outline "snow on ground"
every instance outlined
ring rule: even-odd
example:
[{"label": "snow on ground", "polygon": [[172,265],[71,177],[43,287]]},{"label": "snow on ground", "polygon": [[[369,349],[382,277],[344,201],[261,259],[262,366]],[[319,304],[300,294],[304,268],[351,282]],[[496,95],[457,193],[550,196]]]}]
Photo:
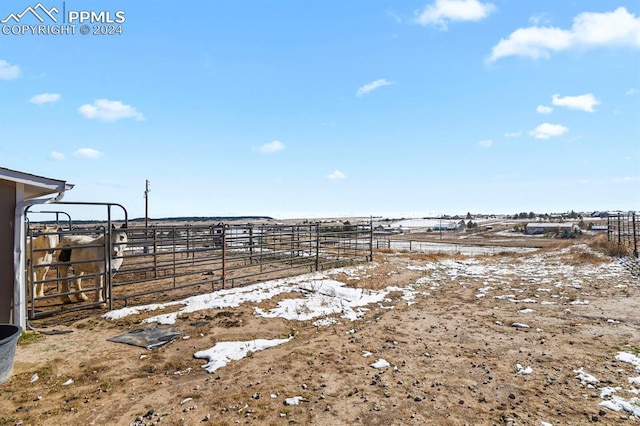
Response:
[{"label": "snow on ground", "polygon": [[387,361],[383,359],[378,359],[377,361],[369,365],[372,367],[376,369],[380,369],[390,367],[390,363]]},{"label": "snow on ground", "polygon": [[[285,293],[299,293],[300,297],[282,299],[275,308],[266,311],[256,307],[253,313],[266,318],[282,318],[301,321],[316,319],[314,326],[329,326],[341,320],[355,321],[365,313],[368,305],[377,304],[383,308],[393,308],[388,297],[391,292],[401,292],[403,303],[415,303],[416,296],[429,296],[425,289],[432,290],[449,285],[473,285],[477,298],[489,297],[514,306],[514,313],[520,314],[535,322],[537,310],[521,305],[542,306],[564,305],[573,309],[581,309],[589,304],[588,294],[581,293],[579,298],[565,296],[565,291],[579,289],[588,281],[621,277],[624,267],[615,262],[572,265],[563,262],[559,257],[590,250],[585,246],[573,247],[553,252],[542,252],[514,258],[508,256],[481,260],[474,258],[460,259],[444,259],[434,262],[426,261],[422,264],[413,264],[406,268],[423,273],[422,277],[404,287],[390,286],[378,291],[351,287],[336,279],[342,275],[354,280],[370,276],[378,265],[374,262],[364,265],[336,269],[269,281],[243,287],[223,290],[166,303],[124,308],[106,313],[103,317],[112,320],[139,313],[157,311],[174,306],[180,306],[179,311],[152,316],[142,321],[146,323],[174,324],[181,315],[194,311],[237,307],[245,303],[258,303]],[[197,352],[193,356],[209,361],[202,367],[211,373],[232,360],[238,360],[250,353],[286,343],[293,337],[284,339],[267,340],[259,339],[246,342],[220,342],[211,348]],[[628,377],[629,389],[604,387],[600,388],[602,406],[615,411],[623,411],[640,418],[640,403],[637,396],[625,398],[627,393],[639,395],[640,377]],[[575,376],[586,387],[598,388],[600,381],[582,368],[578,368]],[[615,360],[634,366],[636,372],[640,375],[640,357],[626,352],[619,352]],[[536,374],[531,367],[517,364],[516,371],[521,375]],[[371,367],[384,368],[389,366],[385,360],[379,359]],[[528,324],[513,322],[512,328],[530,328]],[[615,324],[617,320],[609,319],[610,324]],[[362,356],[372,356],[370,352]]]},{"label": "snow on ground", "polygon": [[376,291],[345,287],[344,283],[331,280],[319,280],[300,284],[296,290],[306,292],[309,297],[290,299],[285,299],[279,302],[277,307],[266,312],[259,308],[254,309],[256,314],[266,318],[274,318],[279,317],[289,320],[297,320],[302,321],[334,314],[342,314],[341,317],[352,321],[362,316],[364,312],[361,307],[374,303],[382,302],[389,292],[388,290]]},{"label": "snow on ground", "polygon": [[208,363],[202,366],[206,370],[211,373],[222,367],[226,366],[230,361],[242,359],[250,353],[266,349],[288,342],[291,338],[285,339],[276,339],[270,340],[262,339],[258,339],[242,342],[219,342],[213,347],[209,349],[197,352],[193,355],[196,359],[208,359]]},{"label": "snow on ground", "polygon": [[482,246],[446,243],[437,243],[408,241],[394,240],[389,242],[389,248],[396,250],[408,250],[412,252],[427,253],[459,254],[469,256],[492,255],[500,253],[528,253],[537,251],[537,248],[517,247],[487,246]]},{"label": "snow on ground", "polygon": [[[615,412],[623,411],[635,417],[640,417],[640,398],[636,397],[626,398],[618,395],[630,394],[639,395],[640,391],[632,386],[629,390],[622,387],[604,387],[598,388],[599,379],[584,371],[584,367],[573,371],[579,374],[575,377],[584,385],[590,388],[597,388],[600,392],[600,398],[603,400],[598,404]],[[626,352],[618,352],[615,359],[624,363],[630,364],[635,367],[637,372],[640,372],[640,358],[636,355]],[[640,378],[628,377],[628,383],[632,385],[637,384],[636,379]]]}]

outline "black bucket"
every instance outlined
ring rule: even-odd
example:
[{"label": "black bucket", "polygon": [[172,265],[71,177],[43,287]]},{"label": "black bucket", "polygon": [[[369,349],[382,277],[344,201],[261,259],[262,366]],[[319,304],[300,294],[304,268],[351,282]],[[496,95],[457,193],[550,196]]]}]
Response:
[{"label": "black bucket", "polygon": [[22,332],[22,327],[10,324],[0,324],[0,384],[5,383],[10,377],[12,372],[16,348],[18,339]]}]

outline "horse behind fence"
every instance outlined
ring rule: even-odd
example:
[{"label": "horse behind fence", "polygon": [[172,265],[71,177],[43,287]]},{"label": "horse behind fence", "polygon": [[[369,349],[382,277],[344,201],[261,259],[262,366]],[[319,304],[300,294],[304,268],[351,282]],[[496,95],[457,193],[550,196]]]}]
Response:
[{"label": "horse behind fence", "polygon": [[[105,274],[118,271],[123,263],[123,255],[128,239],[126,231],[122,230],[126,225],[118,229],[114,228],[95,238],[87,235],[72,235],[62,238],[58,247],[58,259],[60,263],[60,271],[62,278],[62,303],[69,303],[88,300],[83,291],[81,281],[84,274],[91,274],[94,278],[94,303],[100,303],[104,308],[105,302]],[[77,292],[71,292],[69,283],[72,277],[76,283]],[[74,269],[74,276],[69,276],[69,267]],[[110,235],[110,239],[105,242],[105,235]],[[110,250],[109,258],[105,254],[106,250]]]},{"label": "horse behind fence", "polygon": [[54,254],[59,243],[58,225],[46,226],[37,235],[28,239],[26,245],[26,261],[29,268],[28,278],[29,288],[36,297],[44,297],[44,281],[46,276],[54,259]]}]

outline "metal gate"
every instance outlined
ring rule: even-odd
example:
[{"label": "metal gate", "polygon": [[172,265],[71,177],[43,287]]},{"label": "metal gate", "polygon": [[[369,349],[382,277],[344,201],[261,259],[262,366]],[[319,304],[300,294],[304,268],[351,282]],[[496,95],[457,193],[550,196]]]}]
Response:
[{"label": "metal gate", "polygon": [[[113,257],[103,255],[111,252],[113,245],[111,240],[112,228],[115,224],[111,220],[113,207],[123,210],[124,220],[119,222],[126,227],[127,213],[123,206],[115,203],[82,203],[60,202],[49,205],[80,205],[105,207],[107,221],[103,224],[90,227],[79,227],[74,224],[69,214],[60,210],[36,211],[27,211],[27,217],[25,234],[25,284],[27,288],[27,307],[29,319],[34,319],[62,311],[83,309],[103,306],[111,297],[110,293],[114,272],[111,267]],[[60,258],[62,250],[61,245],[65,245],[67,251],[81,247],[92,254],[73,265],[69,260]],[[95,264],[101,266],[97,272],[82,273],[75,269],[82,269],[81,264]],[[95,295],[97,291],[101,292],[102,302],[97,302],[91,298],[85,298],[85,293]],[[78,287],[78,283],[82,283],[82,292]],[[94,252],[93,248],[101,248]]]}]

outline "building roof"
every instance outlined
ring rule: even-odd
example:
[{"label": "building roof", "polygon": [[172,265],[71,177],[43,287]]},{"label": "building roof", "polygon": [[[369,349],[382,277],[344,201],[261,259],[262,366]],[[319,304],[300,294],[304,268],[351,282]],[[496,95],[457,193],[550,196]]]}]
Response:
[{"label": "building roof", "polygon": [[24,199],[31,199],[69,190],[75,186],[66,182],[66,181],[48,178],[27,173],[0,167],[0,184],[24,184]]},{"label": "building roof", "polygon": [[576,226],[574,223],[568,222],[559,223],[547,222],[530,222],[532,223],[527,223],[527,227],[549,228],[566,228]]}]

